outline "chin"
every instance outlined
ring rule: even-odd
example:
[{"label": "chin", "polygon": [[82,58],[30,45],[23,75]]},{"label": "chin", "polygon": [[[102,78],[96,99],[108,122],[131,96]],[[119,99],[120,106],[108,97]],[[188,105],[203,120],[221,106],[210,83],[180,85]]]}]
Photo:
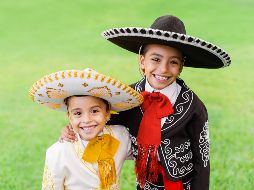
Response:
[{"label": "chin", "polygon": [[97,136],[93,134],[86,135],[88,134],[79,134],[82,140],[88,141],[93,139],[93,138]]},{"label": "chin", "polygon": [[81,139],[87,141],[89,141],[93,139],[95,137],[89,137],[85,136],[87,137],[81,136]]}]

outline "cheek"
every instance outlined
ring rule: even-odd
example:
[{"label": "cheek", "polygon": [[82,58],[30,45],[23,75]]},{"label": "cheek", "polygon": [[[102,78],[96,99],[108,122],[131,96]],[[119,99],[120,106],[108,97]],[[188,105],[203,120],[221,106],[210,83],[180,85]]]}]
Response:
[{"label": "cheek", "polygon": [[101,122],[102,123],[106,123],[107,120],[106,117],[102,116],[104,117],[99,117],[97,121]]},{"label": "cheek", "polygon": [[156,66],[155,65],[150,63],[151,64],[148,64],[144,67],[145,73],[148,73],[156,69]]},{"label": "cheek", "polygon": [[106,123],[107,122],[107,118],[108,118],[107,114],[102,114],[97,117],[97,121],[98,121],[102,123]]},{"label": "cheek", "polygon": [[177,67],[172,68],[171,70],[174,75],[177,76],[180,74],[180,70],[181,68],[177,66]]},{"label": "cheek", "polygon": [[72,117],[69,118],[70,122],[72,126],[73,127],[74,127],[78,126],[80,122],[79,119],[76,118],[72,116]]},{"label": "cheek", "polygon": [[74,132],[77,132],[81,129],[79,128],[80,122],[73,121],[75,122],[72,124],[72,129],[73,127]]}]

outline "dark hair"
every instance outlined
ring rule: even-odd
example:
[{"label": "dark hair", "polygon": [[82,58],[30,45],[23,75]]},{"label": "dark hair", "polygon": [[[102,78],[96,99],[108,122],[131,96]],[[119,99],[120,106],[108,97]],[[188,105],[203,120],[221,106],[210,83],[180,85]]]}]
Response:
[{"label": "dark hair", "polygon": [[149,44],[144,44],[146,45],[142,45],[140,48],[140,55],[145,55],[148,50],[147,45]]},{"label": "dark hair", "polygon": [[[88,95],[72,95],[74,96],[70,96],[64,99],[64,102],[68,109],[69,105],[69,98],[74,97],[79,97],[90,96]],[[94,97],[97,98],[103,101],[106,106],[106,111],[110,111],[111,107],[110,103],[106,100],[98,97]]]}]

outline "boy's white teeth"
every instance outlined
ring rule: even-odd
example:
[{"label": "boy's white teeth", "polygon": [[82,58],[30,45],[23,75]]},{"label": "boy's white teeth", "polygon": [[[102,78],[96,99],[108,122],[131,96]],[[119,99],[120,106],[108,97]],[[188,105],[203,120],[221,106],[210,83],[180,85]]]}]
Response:
[{"label": "boy's white teeth", "polygon": [[83,130],[90,130],[91,127],[87,127],[89,128],[83,128]]},{"label": "boy's white teeth", "polygon": [[84,130],[89,130],[95,126],[91,126],[89,127],[80,127]]},{"label": "boy's white teeth", "polygon": [[156,78],[159,80],[167,80],[168,78],[169,77],[158,76],[160,75],[155,75],[155,79]]}]

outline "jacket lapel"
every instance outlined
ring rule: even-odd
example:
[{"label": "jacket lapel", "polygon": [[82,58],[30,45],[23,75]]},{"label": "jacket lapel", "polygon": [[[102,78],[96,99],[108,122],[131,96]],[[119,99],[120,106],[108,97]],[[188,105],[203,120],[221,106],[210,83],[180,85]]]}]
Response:
[{"label": "jacket lapel", "polygon": [[181,86],[181,90],[173,107],[174,109],[174,114],[168,116],[168,117],[163,125],[162,129],[162,133],[167,133],[169,129],[170,130],[178,126],[179,122],[180,124],[183,118],[184,119],[189,113],[191,106],[193,102],[193,93],[185,84],[182,79],[177,79],[178,80],[176,82]]},{"label": "jacket lapel", "polygon": [[142,79],[133,85],[131,85],[134,89],[140,93],[141,92],[145,91],[145,85],[146,79],[144,76]]}]

